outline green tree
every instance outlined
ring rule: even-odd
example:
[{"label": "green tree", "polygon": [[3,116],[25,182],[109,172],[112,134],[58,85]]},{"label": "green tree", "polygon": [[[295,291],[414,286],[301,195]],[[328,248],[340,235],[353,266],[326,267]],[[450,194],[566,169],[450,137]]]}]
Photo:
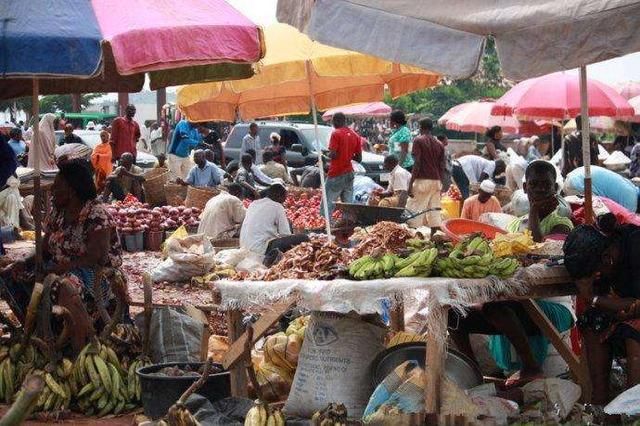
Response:
[{"label": "green tree", "polygon": [[15,123],[17,114],[21,109],[27,114],[27,121],[30,116],[32,108],[32,97],[23,97],[21,98],[12,99],[0,101],[0,111],[4,111],[8,110],[10,115],[11,121]]},{"label": "green tree", "polygon": [[446,78],[436,87],[420,91],[394,99],[387,96],[385,101],[395,109],[400,109],[408,113],[430,114],[434,119],[441,117],[446,111],[455,106],[465,102],[487,98],[497,99],[501,96],[511,87],[511,83],[502,76],[494,40],[492,38],[488,38],[478,72],[470,79],[452,80]]},{"label": "green tree", "polygon": [[[68,112],[72,111],[72,95],[45,95],[40,100],[40,113],[47,113]],[[83,109],[88,107],[91,100],[99,97],[103,95],[102,93],[81,94],[81,108]]]}]

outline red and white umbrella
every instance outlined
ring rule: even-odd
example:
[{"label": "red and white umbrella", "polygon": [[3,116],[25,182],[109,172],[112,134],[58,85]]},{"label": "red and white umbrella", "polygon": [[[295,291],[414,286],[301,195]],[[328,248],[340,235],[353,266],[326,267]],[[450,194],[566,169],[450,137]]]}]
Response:
[{"label": "red and white umbrella", "polygon": [[633,98],[629,99],[629,103],[632,107],[634,110],[634,114],[629,121],[633,122],[640,123],[640,95]]},{"label": "red and white umbrella", "polygon": [[491,101],[474,101],[458,105],[452,108],[443,115],[438,121],[439,124],[444,125],[447,129],[456,131],[482,133],[494,126],[501,126],[504,132],[514,134],[519,133],[521,124],[514,116],[498,116],[490,115],[495,102]]},{"label": "red and white umbrella", "polygon": [[[514,115],[519,117],[566,120],[581,114],[581,93],[579,76],[562,72],[557,72],[540,77],[526,80],[516,85],[496,101],[491,114],[499,116],[507,116]],[[611,87],[597,80],[587,79],[588,116],[603,116],[619,118],[627,118],[634,115],[634,111],[629,102]]]},{"label": "red and white umbrella", "polygon": [[627,81],[625,82],[614,83],[613,87],[618,93],[626,99],[631,99],[640,96],[640,81]]}]

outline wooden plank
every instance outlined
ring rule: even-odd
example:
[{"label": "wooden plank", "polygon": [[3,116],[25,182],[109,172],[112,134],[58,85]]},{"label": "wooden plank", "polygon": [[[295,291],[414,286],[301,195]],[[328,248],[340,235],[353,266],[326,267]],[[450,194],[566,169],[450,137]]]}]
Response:
[{"label": "wooden plank", "polygon": [[[248,391],[246,370],[242,364],[230,369],[230,379],[231,395],[235,397],[248,397]],[[230,341],[237,341],[242,333],[242,313],[240,310],[232,309],[227,312],[227,319],[229,338]]]},{"label": "wooden plank", "polygon": [[[442,340],[442,336],[431,336],[427,335],[426,358],[425,362],[426,368],[425,405],[425,410],[427,414],[432,414],[439,415],[441,407],[441,388],[444,371],[445,349]],[[444,323],[439,326],[434,327],[435,330],[447,330],[448,308],[447,306],[434,309],[442,309],[442,314],[434,316],[439,319]]]},{"label": "wooden plank", "polygon": [[582,388],[584,393],[590,394],[590,381],[589,377],[588,364],[582,363],[576,354],[574,354],[570,347],[565,344],[560,334],[555,327],[536,303],[533,299],[521,300],[523,306],[532,319],[540,329],[545,337],[547,337],[563,359],[567,364],[572,374],[578,383]]},{"label": "wooden plank", "polygon": [[[278,320],[289,310],[295,305],[295,302],[289,302],[274,305],[272,309],[264,313],[253,325],[252,347]],[[247,334],[246,332],[236,338],[229,336],[232,343],[223,360],[222,364],[225,369],[233,368],[243,356],[247,342]]]}]

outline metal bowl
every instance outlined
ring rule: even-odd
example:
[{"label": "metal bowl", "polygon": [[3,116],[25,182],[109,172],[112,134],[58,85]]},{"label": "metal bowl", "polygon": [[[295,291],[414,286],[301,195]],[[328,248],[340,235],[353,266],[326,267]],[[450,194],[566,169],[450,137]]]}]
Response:
[{"label": "metal bowl", "polygon": [[[423,369],[425,365],[426,351],[426,346],[424,342],[409,342],[394,346],[380,353],[372,363],[372,375],[374,382],[374,387],[378,386],[394,369],[407,360],[415,360]],[[463,389],[469,389],[477,386],[483,384],[483,377],[478,367],[464,354],[454,349],[449,349],[445,363],[445,375],[456,384]]]}]

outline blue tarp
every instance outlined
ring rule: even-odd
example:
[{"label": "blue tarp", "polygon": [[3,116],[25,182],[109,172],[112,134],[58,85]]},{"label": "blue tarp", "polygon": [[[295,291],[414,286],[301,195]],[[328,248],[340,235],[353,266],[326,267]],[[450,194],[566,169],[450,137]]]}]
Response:
[{"label": "blue tarp", "polygon": [[96,74],[100,69],[102,57],[101,43],[102,35],[91,2],[87,0],[0,0],[0,77],[25,75],[26,76],[48,75],[57,76],[88,76]]}]

